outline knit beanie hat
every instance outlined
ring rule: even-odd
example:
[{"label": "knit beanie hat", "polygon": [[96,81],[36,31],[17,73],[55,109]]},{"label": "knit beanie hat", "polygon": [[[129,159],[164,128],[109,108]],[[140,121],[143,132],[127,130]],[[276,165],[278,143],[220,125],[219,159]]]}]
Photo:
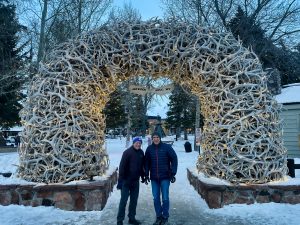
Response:
[{"label": "knit beanie hat", "polygon": [[142,138],[140,137],[134,137],[132,140],[133,144],[138,141],[142,144]]},{"label": "knit beanie hat", "polygon": [[161,134],[160,133],[155,131],[155,132],[152,133],[151,137],[153,140],[153,136],[158,136],[161,140]]}]

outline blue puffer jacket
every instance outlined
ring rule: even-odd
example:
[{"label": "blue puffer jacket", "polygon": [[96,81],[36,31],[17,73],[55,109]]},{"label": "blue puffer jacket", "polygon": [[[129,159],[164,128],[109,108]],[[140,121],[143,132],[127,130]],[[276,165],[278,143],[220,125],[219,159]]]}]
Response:
[{"label": "blue puffer jacket", "polygon": [[174,150],[171,146],[171,145],[160,142],[157,146],[153,143],[149,146],[147,147],[145,155],[145,175],[149,177],[149,170],[150,172],[150,179],[153,180],[157,180],[170,179],[173,173],[173,175],[175,175],[177,171],[178,163],[177,156]]}]

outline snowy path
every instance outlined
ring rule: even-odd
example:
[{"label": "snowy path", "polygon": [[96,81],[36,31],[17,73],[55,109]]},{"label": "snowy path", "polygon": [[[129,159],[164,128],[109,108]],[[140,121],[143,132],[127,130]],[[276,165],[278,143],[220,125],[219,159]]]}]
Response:
[{"label": "snowy path", "polygon": [[[227,206],[222,209],[209,209],[205,202],[188,182],[186,173],[186,169],[195,165],[198,154],[197,152],[188,153],[184,153],[183,142],[175,142],[173,146],[178,156],[179,164],[176,183],[170,185],[170,212],[169,225],[225,225],[229,224],[234,225],[250,225],[259,224],[263,225],[270,224],[278,225],[291,224],[300,224],[294,221],[300,220],[300,212],[294,214],[291,212],[295,217],[288,219],[284,219],[286,210],[280,210],[284,207],[291,207],[291,210],[299,210],[291,205],[268,203],[270,204],[258,204],[246,206],[244,205],[237,205]],[[136,218],[142,221],[144,225],[149,225],[153,223],[155,219],[155,214],[153,204],[150,184],[147,186],[141,183],[140,192]],[[114,190],[108,201],[106,206],[102,213],[100,221],[100,225],[107,225],[116,224],[117,211],[120,197],[120,192],[114,188]],[[278,211],[277,218],[272,212],[273,210]],[[116,166],[119,161],[112,161],[112,164]],[[125,218],[124,224],[127,224],[127,218]],[[108,149],[115,149],[111,148],[108,143]]]},{"label": "snowy path", "polygon": [[[208,224],[212,225],[216,224],[220,225],[225,224],[239,225],[244,224],[252,224],[248,221],[243,221],[242,219],[230,218],[222,218],[222,216],[212,216],[209,214],[209,210],[205,202],[200,197],[189,183],[186,177],[186,167],[184,167],[185,162],[180,161],[183,158],[179,158],[179,168],[176,182],[170,186],[170,215],[169,224],[176,225],[187,225]],[[155,214],[153,206],[151,190],[151,184],[147,186],[141,183],[140,192],[136,218],[142,221],[144,225],[149,225],[153,223],[155,219]],[[116,224],[117,211],[120,197],[120,193],[115,187],[114,191],[110,197],[106,206],[102,213],[100,221],[100,225],[107,225]],[[184,154],[191,154],[188,158],[186,155],[183,159],[186,161],[190,156],[193,161],[193,156],[197,156],[197,153],[181,153]],[[127,217],[123,223],[127,225]]]}]

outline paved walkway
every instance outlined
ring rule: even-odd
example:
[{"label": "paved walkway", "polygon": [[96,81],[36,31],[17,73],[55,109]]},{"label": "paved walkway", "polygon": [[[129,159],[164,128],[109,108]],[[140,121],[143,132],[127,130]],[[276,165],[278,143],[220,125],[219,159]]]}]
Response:
[{"label": "paved walkway", "polygon": [[[237,215],[223,217],[213,210],[209,209],[204,200],[203,200],[189,183],[186,174],[186,167],[183,166],[178,168],[177,181],[170,186],[170,212],[169,225],[246,225],[257,224],[257,221],[247,221],[238,217]],[[139,199],[137,209],[137,213],[136,218],[141,221],[143,225],[152,225],[155,219],[155,215],[151,191],[151,184],[147,185],[141,184]],[[115,187],[113,192],[108,200],[107,204],[102,212],[101,221],[97,224],[106,225],[111,225],[116,224],[116,220],[120,196],[120,192]],[[128,221],[126,217],[123,224],[127,225]],[[187,162],[179,162],[179,165],[183,165]],[[264,225],[268,223],[260,223]],[[126,211],[126,215],[127,215],[128,211]]]},{"label": "paved walkway", "polygon": [[[186,185],[180,184],[177,186],[186,186],[182,188],[184,188],[188,194],[186,198],[183,196],[177,195],[172,189],[170,193],[171,202],[169,224],[172,225],[230,225],[245,225],[256,224],[249,221],[240,220],[235,217],[231,218],[226,217],[226,218],[209,213],[210,210],[207,208],[206,204],[198,195],[195,191],[190,188],[187,188]],[[141,188],[136,218],[140,220],[144,225],[152,225],[155,219],[155,214],[153,206],[150,184],[149,186],[142,185]],[[116,224],[116,220],[119,201],[117,195],[120,196],[120,192],[114,189],[114,192],[110,198],[105,208],[102,213],[101,220],[98,224],[105,225],[111,225]],[[127,218],[125,218],[124,224],[128,224]],[[190,193],[191,191],[196,193]]]},{"label": "paved walkway", "polygon": [[[170,185],[170,210],[169,225],[246,225],[261,225],[270,224],[268,218],[263,215],[258,215],[254,218],[250,216],[246,219],[245,217],[239,217],[234,211],[225,216],[218,210],[209,209],[205,202],[189,183],[187,176],[186,168],[195,165],[195,161],[198,153],[194,152],[190,153],[186,153],[181,150],[177,150],[179,165],[176,177],[177,179],[175,183]],[[152,225],[155,219],[155,214],[151,190],[151,185],[140,184],[140,193],[138,202],[136,218],[141,221],[143,225]],[[109,225],[115,225],[120,197],[120,192],[115,188],[102,212],[100,222],[91,224]],[[128,224],[127,216],[124,220],[124,225]],[[128,212],[126,211],[126,216]]]}]

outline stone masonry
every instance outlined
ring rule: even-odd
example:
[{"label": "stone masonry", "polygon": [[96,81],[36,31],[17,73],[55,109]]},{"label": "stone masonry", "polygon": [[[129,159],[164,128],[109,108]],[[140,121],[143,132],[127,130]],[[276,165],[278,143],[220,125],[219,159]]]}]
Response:
[{"label": "stone masonry", "polygon": [[210,208],[221,208],[225,205],[234,204],[244,204],[263,203],[274,202],[279,203],[300,204],[300,185],[291,185],[249,184],[235,185],[215,184],[211,184],[204,181],[196,174],[187,169],[187,176],[190,183],[206,202]]},{"label": "stone masonry", "polygon": [[55,184],[35,185],[37,184],[23,185],[19,184],[15,185],[0,185],[0,204],[5,206],[7,205],[14,204],[28,206],[53,206],[64,210],[83,211],[102,210],[106,203],[110,193],[117,181],[117,171],[114,171],[108,178],[104,180],[92,181],[84,183],[70,184]]}]

